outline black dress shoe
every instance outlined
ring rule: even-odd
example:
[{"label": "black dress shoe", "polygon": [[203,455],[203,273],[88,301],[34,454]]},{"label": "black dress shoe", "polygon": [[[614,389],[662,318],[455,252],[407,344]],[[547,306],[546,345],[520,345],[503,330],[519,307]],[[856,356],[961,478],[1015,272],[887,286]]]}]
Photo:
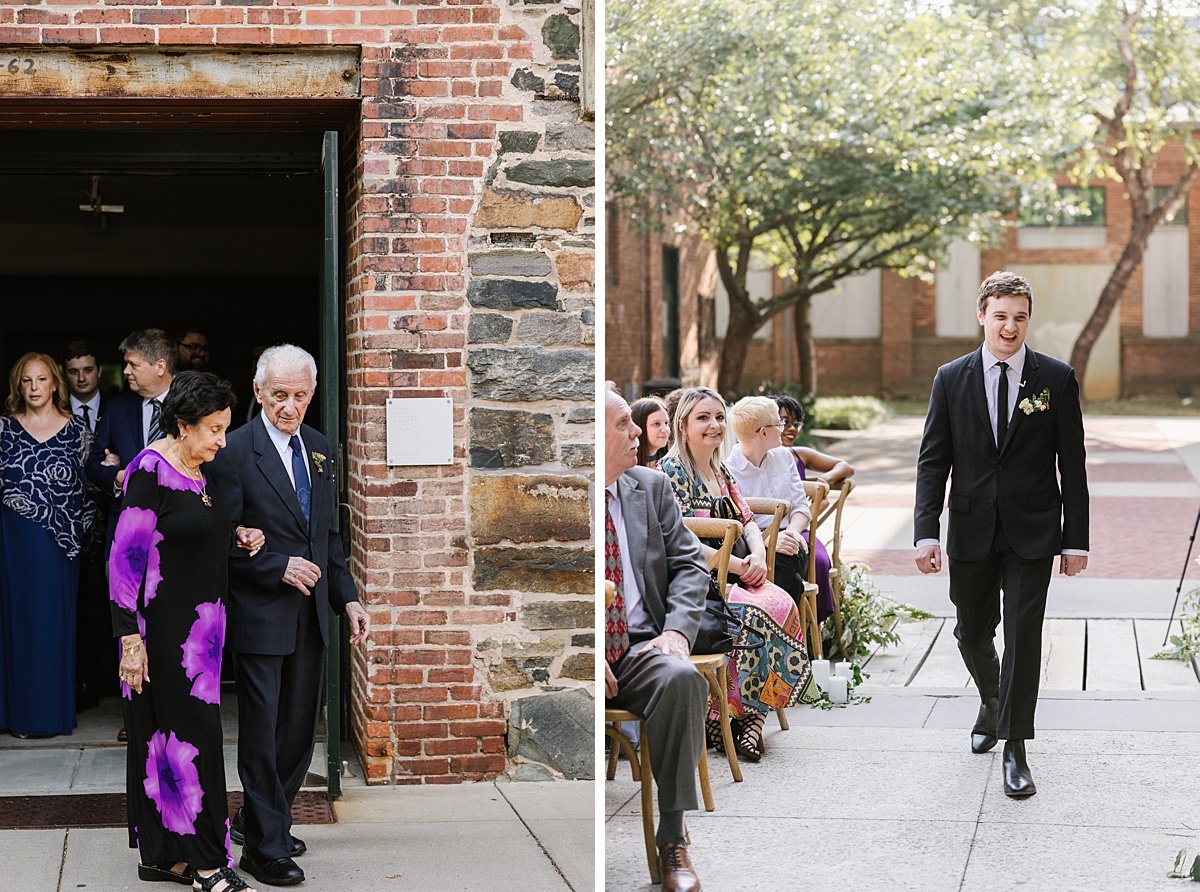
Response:
[{"label": "black dress shoe", "polygon": [[[230,837],[233,844],[245,846],[244,823],[244,813],[243,808],[239,808],[232,819],[230,829]],[[294,858],[301,856],[307,851],[306,843],[292,835],[289,857]]]},{"label": "black dress shoe", "polygon": [[998,696],[982,702],[971,736],[971,751],[976,754],[982,754],[991,750],[997,744],[996,729],[998,717],[999,703]]},{"label": "black dress shoe", "polygon": [[1003,749],[1002,766],[1005,794],[1011,798],[1018,799],[1028,798],[1037,792],[1027,762],[1024,740],[1008,740]]},{"label": "black dress shoe", "polygon": [[256,880],[267,885],[284,886],[296,885],[303,882],[305,877],[302,869],[298,867],[290,857],[261,861],[243,850],[239,865],[242,869],[254,876]]}]

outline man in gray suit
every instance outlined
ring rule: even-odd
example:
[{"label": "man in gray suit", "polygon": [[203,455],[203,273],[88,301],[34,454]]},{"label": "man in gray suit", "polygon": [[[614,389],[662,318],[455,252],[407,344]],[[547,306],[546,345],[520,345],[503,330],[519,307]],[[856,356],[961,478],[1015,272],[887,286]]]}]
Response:
[{"label": "man in gray suit", "polygon": [[636,466],[639,429],[633,422],[626,402],[611,391],[606,393],[606,456],[605,577],[616,585],[616,598],[605,614],[605,694],[609,705],[642,715],[650,744],[652,771],[657,781],[660,819],[656,835],[664,892],[699,892],[701,884],[688,859],[683,826],[684,811],[697,809],[696,772],[703,745],[707,684],[687,659],[703,613],[709,580],[697,538],[685,527],[665,474]]}]

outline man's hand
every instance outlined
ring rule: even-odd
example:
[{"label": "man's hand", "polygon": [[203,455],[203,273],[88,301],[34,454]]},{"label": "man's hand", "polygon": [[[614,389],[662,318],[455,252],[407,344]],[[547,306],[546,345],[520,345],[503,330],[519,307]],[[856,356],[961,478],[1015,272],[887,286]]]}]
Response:
[{"label": "man's hand", "polygon": [[805,542],[801,537],[800,533],[790,528],[780,531],[778,536],[776,545],[776,549],[778,553],[786,555],[795,555],[799,553],[803,553],[807,554],[807,546]]},{"label": "man's hand", "polygon": [[119,455],[105,448],[105,457],[101,464],[101,465],[106,467],[113,466],[119,467],[121,464],[121,460]]},{"label": "man's hand", "polygon": [[666,654],[674,655],[687,660],[690,653],[690,647],[686,637],[679,632],[669,629],[647,643],[647,647],[657,649]]},{"label": "man's hand", "polygon": [[369,615],[358,601],[354,601],[347,604],[345,608],[346,615],[350,622],[350,631],[349,644],[354,645],[361,644],[367,639],[370,627],[370,620]]},{"label": "man's hand", "polygon": [[748,586],[757,586],[766,580],[767,574],[765,559],[757,554],[753,553],[742,560],[742,568],[738,575],[743,583]]},{"label": "man's hand", "polygon": [[616,678],[609,664],[605,660],[605,697],[610,700],[616,696],[618,692],[618,687]]},{"label": "man's hand", "polygon": [[1068,576],[1076,576],[1087,568],[1088,556],[1085,555],[1064,554],[1060,556],[1060,574]]},{"label": "man's hand", "polygon": [[311,587],[314,587],[321,576],[320,568],[313,563],[299,556],[291,556],[288,561],[282,581],[297,588],[306,596],[311,594]]},{"label": "man's hand", "polygon": [[933,544],[921,547],[916,554],[916,566],[922,573],[927,574],[940,572],[942,565],[942,556],[940,545]]}]

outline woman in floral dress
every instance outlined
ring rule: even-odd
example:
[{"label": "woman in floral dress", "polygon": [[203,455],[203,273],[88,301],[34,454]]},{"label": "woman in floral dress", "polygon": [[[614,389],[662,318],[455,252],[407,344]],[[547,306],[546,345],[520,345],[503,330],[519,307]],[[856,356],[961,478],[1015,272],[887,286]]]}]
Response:
[{"label": "woman in floral dress", "polygon": [[[684,517],[727,517],[740,520],[744,527],[743,537],[729,563],[729,581],[728,601],[750,634],[743,633],[741,644],[748,638],[761,641],[760,646],[735,651],[729,659],[729,703],[734,741],[739,754],[753,762],[761,757],[761,735],[767,711],[814,701],[818,697],[804,643],[799,612],[787,592],[766,580],[767,571],[763,541],[753,516],[720,458],[726,443],[726,406],[719,394],[707,388],[692,388],[681,393],[673,418],[674,441],[658,468],[668,476]],[[722,748],[715,704],[711,709],[707,729],[710,747]],[[711,544],[701,542],[708,557],[715,551]]]},{"label": "woman in floral dress", "polygon": [[[234,397],[228,384],[210,373],[186,372],[175,377],[161,410],[161,426],[168,435],[137,455],[126,469],[124,498],[109,559],[111,607],[115,634],[121,638],[121,685],[128,740],[127,793],[130,847],[140,850],[139,879],[187,882],[203,892],[228,892],[250,889],[232,868],[219,705],[222,644],[224,639],[227,554],[232,536],[230,521],[212,503],[201,467],[223,447]],[[254,553],[261,547],[261,532],[237,530],[238,544]]]}]

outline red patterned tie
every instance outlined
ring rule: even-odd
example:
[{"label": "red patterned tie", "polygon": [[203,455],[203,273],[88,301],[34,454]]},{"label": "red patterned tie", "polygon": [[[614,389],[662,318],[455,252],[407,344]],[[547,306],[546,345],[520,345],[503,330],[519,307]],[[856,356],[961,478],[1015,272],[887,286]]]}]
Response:
[{"label": "red patterned tie", "polygon": [[615,594],[611,604],[606,608],[605,623],[605,657],[608,663],[615,664],[629,648],[628,624],[623,595],[623,581],[622,562],[615,524],[609,511],[611,493],[606,490],[605,537],[605,578],[614,584]]}]

